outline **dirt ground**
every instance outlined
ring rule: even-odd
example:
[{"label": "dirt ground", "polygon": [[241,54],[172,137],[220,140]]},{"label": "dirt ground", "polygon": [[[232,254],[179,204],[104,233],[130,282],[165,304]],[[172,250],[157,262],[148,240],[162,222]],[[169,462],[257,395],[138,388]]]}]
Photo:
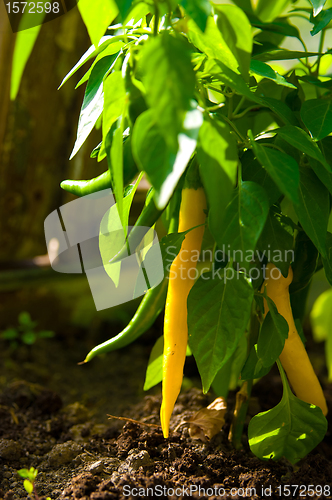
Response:
[{"label": "dirt ground", "polygon": [[[278,462],[262,461],[252,455],[243,436],[243,450],[235,451],[227,441],[234,395],[230,395],[225,424],[222,431],[206,443],[190,439],[187,427],[171,433],[169,439],[164,440],[160,428],[107,418],[107,414],[128,417],[149,424],[159,425],[160,386],[145,395],[142,390],[146,365],[155,331],[143,341],[79,367],[76,363],[83,359],[88,350],[85,342],[77,331],[73,336],[41,340],[31,347],[24,345],[10,354],[1,344],[0,362],[3,367],[0,374],[0,499],[11,500],[28,498],[16,470],[33,467],[37,469],[36,489],[40,498],[71,500],[101,500],[145,497],[166,499],[194,497],[216,498],[287,498],[287,485],[291,485],[290,498],[332,498],[332,438],[330,429],[323,442],[304,459],[294,466],[284,460]],[[181,394],[174,412],[173,428],[184,416],[188,417],[215,399],[212,394],[204,396],[200,390],[194,363],[190,360],[186,372],[198,385]],[[263,379],[255,385],[249,409],[251,415],[270,408],[279,402],[282,390],[279,377],[277,373]],[[328,403],[332,409],[332,387],[324,385]]]}]

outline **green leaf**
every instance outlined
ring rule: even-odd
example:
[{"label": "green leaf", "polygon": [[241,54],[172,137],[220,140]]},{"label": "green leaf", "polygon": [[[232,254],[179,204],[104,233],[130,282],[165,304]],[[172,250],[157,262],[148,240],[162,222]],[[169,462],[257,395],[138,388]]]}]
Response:
[{"label": "green leaf", "polygon": [[309,0],[313,7],[313,15],[316,16],[321,12],[326,2],[326,0]]},{"label": "green leaf", "polygon": [[257,356],[263,367],[267,368],[271,367],[280,355],[283,349],[285,341],[288,336],[288,331],[289,329],[287,321],[275,310],[273,314],[269,311],[265,318],[260,331],[257,343]]},{"label": "green leaf", "polygon": [[231,198],[232,190],[235,185],[236,179],[238,158],[235,140],[230,133],[228,125],[222,122],[217,122],[210,119],[206,119],[200,129],[197,150],[197,157],[200,164],[200,173],[207,197],[210,209],[209,214],[209,225],[212,235],[216,236],[219,232],[225,213],[226,208]]},{"label": "green leaf", "polygon": [[327,189],[320,181],[311,169],[303,167],[300,170],[299,204],[294,207],[300,222],[304,230],[323,257],[326,257],[326,239],[329,214],[329,194]]},{"label": "green leaf", "polygon": [[30,494],[33,492],[33,484],[29,481],[31,480],[25,479],[23,484],[25,489],[29,495]]},{"label": "green leaf", "polygon": [[[252,20],[251,24],[255,27],[259,28],[263,31],[275,33],[285,36],[293,37],[298,38],[300,37],[299,31],[296,26],[291,25],[287,20],[286,22],[284,17],[280,19],[275,21],[271,23],[266,23],[257,19]],[[270,3],[269,6],[270,8]]]},{"label": "green leaf", "polygon": [[206,29],[203,34],[196,24],[190,19],[188,23],[188,37],[190,42],[202,52],[206,54],[209,58],[221,61],[234,72],[238,73],[238,63],[230,48],[229,48],[220,31],[217,27],[215,19],[213,17],[209,17],[207,23]]},{"label": "green leaf", "polygon": [[130,11],[132,6],[133,0],[114,0],[118,8],[120,16],[123,22],[125,20]]},{"label": "green leaf", "polygon": [[298,203],[299,169],[297,162],[290,156],[278,150],[273,149],[269,147],[261,145],[256,141],[251,141],[255,153],[258,160],[267,171],[282,192],[290,198],[295,204]]},{"label": "green leaf", "polygon": [[258,184],[263,187],[268,197],[269,201],[269,205],[271,205],[279,199],[281,195],[280,191],[273,180],[264,167],[263,168],[256,158],[253,151],[249,149],[241,156],[242,172],[242,179],[245,181],[252,181]]},{"label": "green leaf", "polygon": [[309,131],[312,137],[316,141],[321,140],[332,132],[332,101],[323,99],[313,99],[305,101],[302,105],[301,110],[301,118],[304,124]]},{"label": "green leaf", "polygon": [[[12,63],[11,74],[10,99],[15,100],[18,92],[21,80],[25,67],[33,48],[43,22],[43,19],[46,13],[44,12],[39,16],[41,16],[39,25],[21,31],[19,30],[16,37]],[[25,18],[27,19],[31,16],[27,10],[23,14],[19,28],[21,28]]]},{"label": "green leaf", "polygon": [[318,146],[303,129],[295,126],[290,126],[286,126],[281,128],[277,131],[280,136],[290,144],[304,153],[313,158],[317,160],[331,173],[331,168],[325,159],[323,155]]},{"label": "green leaf", "polygon": [[311,16],[310,20],[314,25],[313,29],[310,32],[312,36],[316,35],[317,34],[321,31],[329,24],[332,19],[332,9],[327,9],[325,10],[320,12],[317,16],[318,17],[313,17]]},{"label": "green leaf", "polygon": [[23,311],[19,314],[18,319],[18,321],[21,327],[32,329],[36,326],[37,326],[38,322],[36,321],[32,321],[31,317],[29,313],[25,311]]},{"label": "green leaf", "polygon": [[[298,59],[310,57],[323,55],[323,53],[317,52],[292,51],[285,49],[273,48],[266,50],[260,52],[260,47],[254,51],[253,58],[262,61],[288,60],[293,59]],[[298,76],[299,79],[304,79],[305,77]],[[309,78],[314,78],[313,76]]]},{"label": "green leaf", "polygon": [[325,257],[322,258],[325,274],[327,279],[331,286],[332,286],[332,234],[329,232],[327,232],[326,245],[326,257],[324,258]]},{"label": "green leaf", "polygon": [[261,61],[256,60],[252,59],[250,65],[250,72],[269,79],[273,81],[277,84],[291,88],[297,88],[292,84],[287,81],[287,80],[265,63]]},{"label": "green leaf", "polygon": [[[146,372],[145,381],[144,385],[143,390],[146,391],[153,387],[162,381],[163,371],[163,355],[164,339],[163,335],[158,338],[151,351]],[[187,346],[186,356],[190,356],[191,352],[189,346]]]},{"label": "green leaf", "polygon": [[30,345],[34,344],[37,339],[37,335],[35,332],[31,331],[25,331],[22,335],[21,337],[24,344]]},{"label": "green leaf", "polygon": [[275,18],[279,17],[286,8],[290,2],[290,0],[275,0],[271,3],[265,1],[267,0],[258,0],[255,4],[254,13],[258,18],[264,22],[272,22]]},{"label": "green leaf", "polygon": [[254,182],[245,181],[241,183],[239,188],[233,192],[232,200],[227,207],[224,221],[224,227],[219,232],[218,238],[216,242],[221,249],[226,248],[237,262],[247,266],[252,259],[256,244],[265,224],[269,209],[269,205],[267,196],[263,188]]},{"label": "green leaf", "polygon": [[123,118],[119,118],[119,125],[116,129],[113,135],[113,140],[109,149],[106,142],[106,149],[108,153],[108,164],[112,174],[112,185],[114,192],[115,197],[117,201],[117,207],[121,222],[124,228],[127,226],[123,211],[123,191],[124,187],[123,178],[123,138],[124,122]]},{"label": "green leaf", "polygon": [[283,385],[283,396],[281,401],[277,406],[266,412],[260,413],[251,419],[248,430],[249,444],[252,452],[261,459],[269,460],[270,459],[277,460],[284,457],[294,464],[307,455],[323,438],[327,430],[327,421],[323,415],[320,408],[302,401],[294,396],[290,389],[285,374],[280,366]]},{"label": "green leaf", "polygon": [[211,12],[211,5],[209,0],[180,0],[180,4],[185,10],[189,17],[191,17],[203,33],[205,31],[207,20]]},{"label": "green leaf", "polygon": [[328,172],[327,171],[318,161],[313,159],[314,158],[309,158],[309,163],[311,167],[317,176],[320,180],[325,186],[332,195],[332,173]]},{"label": "green leaf", "polygon": [[231,268],[226,270],[219,269],[218,272],[204,273],[196,282],[188,295],[188,324],[189,344],[194,356],[202,379],[203,391],[207,392],[216,374],[232,355],[245,332],[251,311],[251,304],[253,296],[253,289],[240,273],[235,276],[235,271]]},{"label": "green leaf", "polygon": [[293,261],[293,235],[285,229],[285,225],[282,223],[279,212],[274,205],[270,209],[264,228],[257,244],[257,248],[267,257],[268,261],[272,263],[282,271],[283,276],[287,277],[290,263]]},{"label": "green leaf", "polygon": [[252,47],[252,29],[249,21],[243,10],[234,5],[216,5],[215,9],[218,16],[217,25],[227,45],[236,59],[238,64],[238,69],[245,80],[248,81],[249,75],[248,75],[250,63]]},{"label": "green leaf", "polygon": [[80,113],[76,140],[71,154],[70,159],[74,157],[81,147],[93,129],[97,121],[103,110],[104,102],[103,85],[102,82],[92,98],[87,105],[83,102]]},{"label": "green leaf", "polygon": [[102,36],[104,35],[107,28],[118,14],[118,8],[114,0],[95,0],[92,2],[89,0],[80,0],[78,3],[78,8],[91,40],[92,43],[96,48]]},{"label": "green leaf", "polygon": [[104,87],[104,98],[103,121],[102,126],[103,138],[104,142],[112,126],[123,113],[124,111],[126,100],[126,96],[124,80],[120,71],[115,71],[106,78],[103,85]]},{"label": "green leaf", "polygon": [[134,159],[141,170],[145,171],[151,183],[155,189],[155,200],[157,208],[161,209],[166,206],[195,149],[198,135],[199,129],[203,121],[202,114],[199,110],[195,109],[186,113],[183,132],[178,135],[179,149],[176,155],[169,149],[154,120],[154,114],[152,110],[148,110],[140,115],[136,121],[133,129],[132,140],[132,148]]},{"label": "green leaf", "polygon": [[164,340],[163,336],[158,338],[151,351],[146,372],[145,380],[143,389],[145,392],[162,381],[163,354]]},{"label": "green leaf", "polygon": [[19,333],[18,332],[15,328],[8,328],[0,333],[0,338],[4,339],[5,340],[13,340],[19,337]]},{"label": "green leaf", "polygon": [[205,65],[205,75],[210,79],[211,75],[216,76],[223,82],[235,91],[253,101],[258,103],[263,106],[269,108],[278,115],[285,124],[297,124],[298,122],[295,116],[287,105],[279,100],[271,98],[267,98],[259,95],[251,91],[241,76],[233,71],[223,63],[220,61],[216,61],[210,60]]},{"label": "green leaf", "polygon": [[99,239],[99,248],[105,271],[112,280],[116,286],[118,286],[120,274],[121,261],[114,263],[110,263],[114,256],[120,252],[125,244],[126,241],[124,229],[127,230],[130,210],[134,196],[142,176],[139,176],[136,181],[134,186],[131,186],[126,195],[122,201],[122,221],[121,221],[118,209],[117,204],[112,205],[108,211],[104,215],[100,224]]},{"label": "green leaf", "polygon": [[[110,44],[99,54],[98,54],[90,68],[76,85],[75,89],[87,81],[90,88],[98,87],[116,63],[117,59],[122,52],[121,48],[125,45],[122,41],[118,41],[118,42]],[[85,95],[89,94],[88,93],[88,89],[86,87]]]},{"label": "green leaf", "polygon": [[257,343],[251,349],[248,357],[242,369],[241,374],[241,380],[250,380],[257,379],[263,377],[268,374],[271,369],[273,365],[268,367],[264,367],[261,360],[257,357]]},{"label": "green leaf", "polygon": [[190,109],[195,87],[195,77],[191,61],[189,46],[183,39],[175,37],[164,31],[159,36],[147,41],[142,51],[143,82],[146,89],[146,98],[153,114],[154,119],[170,150],[175,154],[178,149],[178,136],[182,130],[186,112]]}]

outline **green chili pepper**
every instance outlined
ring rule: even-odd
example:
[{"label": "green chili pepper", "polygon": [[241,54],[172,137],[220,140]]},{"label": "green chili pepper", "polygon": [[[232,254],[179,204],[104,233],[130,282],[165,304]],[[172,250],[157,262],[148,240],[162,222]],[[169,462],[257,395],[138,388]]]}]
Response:
[{"label": "green chili pepper", "polygon": [[[166,299],[168,284],[168,277],[166,274],[163,281],[156,287],[147,292],[141,302],[135,314],[125,329],[116,336],[101,344],[93,348],[86,357],[83,363],[90,361],[94,357],[99,354],[113,351],[126,346],[138,338],[150,328],[164,307]],[[174,205],[173,213],[169,227],[169,234],[177,231],[179,209],[181,197],[181,188],[175,192],[175,197],[177,201]]]},{"label": "green chili pepper", "polygon": [[[87,180],[65,180],[60,183],[61,188],[77,196],[82,196],[94,193],[112,187],[112,178],[110,170],[106,171],[93,179]],[[131,146],[131,140],[129,136],[124,142],[123,149],[123,178],[124,186],[127,186],[138,174],[138,169],[132,155]]]}]

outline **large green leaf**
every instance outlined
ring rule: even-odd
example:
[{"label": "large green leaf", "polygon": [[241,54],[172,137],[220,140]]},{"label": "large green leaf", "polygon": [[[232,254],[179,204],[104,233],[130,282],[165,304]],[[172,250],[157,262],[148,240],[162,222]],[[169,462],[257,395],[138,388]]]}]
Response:
[{"label": "large green leaf", "polygon": [[327,189],[320,181],[313,171],[309,168],[301,167],[300,171],[299,204],[294,207],[300,222],[304,230],[324,258],[326,255],[326,239],[329,214],[329,194]]},{"label": "large green leaf", "polygon": [[233,192],[232,200],[227,207],[225,215],[223,227],[217,236],[216,242],[221,249],[225,248],[232,258],[246,267],[252,259],[256,244],[265,224],[269,210],[269,204],[267,196],[263,188],[254,182],[245,181],[240,184],[238,189]]},{"label": "large green leaf", "polygon": [[315,52],[291,51],[286,49],[274,48],[269,48],[265,50],[263,46],[254,46],[257,47],[254,52],[253,58],[262,61],[270,61],[281,60],[298,59],[316,56],[323,55],[323,53]]},{"label": "large green leaf", "polygon": [[143,82],[146,89],[146,99],[153,113],[153,117],[170,150],[175,154],[178,149],[178,135],[182,130],[186,111],[190,109],[195,87],[195,78],[188,44],[182,38],[172,36],[167,32],[162,32],[159,36],[149,40],[143,48],[142,55]]},{"label": "large green leaf", "polygon": [[211,5],[209,0],[181,0],[180,3],[186,12],[203,32],[205,31],[207,20],[211,12]]},{"label": "large green leaf", "polygon": [[206,119],[200,129],[197,150],[197,157],[200,164],[200,172],[210,208],[209,215],[209,227],[213,236],[216,237],[219,233],[225,215],[225,211],[232,195],[232,190],[235,185],[238,160],[236,144],[234,138],[230,133],[228,125],[222,122],[217,122],[210,119]]},{"label": "large green leaf", "polygon": [[114,0],[95,0],[92,2],[89,0],[80,0],[78,3],[78,7],[84,23],[85,24],[92,43],[96,48],[102,36],[104,35],[107,28],[118,14],[118,7]]},{"label": "large green leaf", "polygon": [[291,199],[294,203],[298,203],[299,170],[297,162],[290,156],[282,152],[260,144],[256,141],[252,141],[252,145],[257,158],[263,167],[264,166],[281,191]]},{"label": "large green leaf", "polygon": [[309,163],[311,167],[317,176],[320,180],[326,187],[332,195],[332,173],[328,172],[321,164],[321,163],[316,160],[312,158],[309,158]]},{"label": "large green leaf", "polygon": [[270,410],[259,414],[251,419],[248,430],[249,444],[252,452],[261,459],[269,460],[270,459],[277,460],[284,457],[294,464],[309,453],[323,438],[327,430],[327,421],[323,415],[320,408],[302,401],[294,396],[290,389],[285,374],[280,366],[283,384],[283,395],[282,399],[278,405]]},{"label": "large green leaf", "polygon": [[217,5],[215,9],[218,16],[217,25],[227,45],[235,57],[238,63],[238,69],[245,80],[248,81],[250,75],[248,75],[250,63],[252,47],[252,31],[251,26],[247,17],[241,9],[234,5]]},{"label": "large green leaf", "polygon": [[[275,33],[285,36],[300,38],[299,30],[288,22],[285,17],[274,21],[270,23],[261,21],[256,18],[251,21],[251,24],[255,27],[259,28],[263,31]],[[265,4],[269,7],[272,4]]]},{"label": "large green leaf", "polygon": [[219,269],[218,272],[204,273],[197,281],[191,290],[188,297],[188,322],[189,344],[194,356],[202,379],[203,391],[207,392],[216,374],[228,360],[235,350],[241,338],[244,334],[250,317],[253,289],[241,274],[236,274],[233,268]]},{"label": "large green leaf", "polygon": [[238,63],[230,48],[228,46],[216,24],[215,18],[209,16],[207,23],[206,29],[203,34],[196,24],[191,19],[188,23],[188,37],[192,44],[202,52],[206,54],[209,58],[221,61],[234,72],[238,73]]},{"label": "large green leaf", "polygon": [[318,146],[303,129],[295,126],[286,126],[278,129],[278,134],[291,145],[298,149],[302,152],[315,159],[322,163],[326,169],[330,172],[331,168],[325,159],[321,151]]},{"label": "large green leaf", "polygon": [[304,124],[307,128],[311,134],[312,138],[316,141],[321,140],[332,132],[332,101],[324,99],[312,99],[304,102],[301,108],[301,118]]},{"label": "large green leaf", "polygon": [[[19,88],[24,69],[31,53],[38,35],[43,22],[43,19],[46,14],[44,11],[42,14],[38,14],[40,17],[40,24],[36,26],[17,32],[13,56],[11,72],[11,76],[10,99],[13,100],[16,98]],[[28,13],[28,9],[23,14],[19,28],[22,28],[22,24],[26,21],[23,21],[32,15]]]},{"label": "large green leaf", "polygon": [[186,113],[183,132],[178,135],[179,149],[176,154],[171,151],[156,125],[154,118],[154,114],[152,110],[148,110],[141,114],[136,121],[134,126],[132,138],[132,147],[133,155],[140,169],[145,171],[151,183],[155,189],[155,200],[157,207],[161,209],[165,207],[169,200],[195,149],[199,130],[203,120],[200,110],[195,109]]},{"label": "large green leaf", "polygon": [[264,62],[252,59],[250,65],[250,72],[265,78],[267,78],[273,81],[277,84],[291,88],[297,88],[291,83],[290,83],[283,77]]},{"label": "large green leaf", "polygon": [[293,237],[291,232],[287,231],[275,206],[271,207],[263,230],[256,247],[267,257],[268,261],[272,263],[282,271],[283,276],[287,277],[290,263],[293,261]]}]

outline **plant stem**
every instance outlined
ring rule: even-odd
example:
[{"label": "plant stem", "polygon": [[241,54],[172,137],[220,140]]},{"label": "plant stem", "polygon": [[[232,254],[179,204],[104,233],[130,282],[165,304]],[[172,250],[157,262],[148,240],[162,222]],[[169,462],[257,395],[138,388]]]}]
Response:
[{"label": "plant stem", "polygon": [[236,403],[233,418],[233,420],[229,434],[229,439],[232,443],[235,449],[242,449],[242,439],[243,429],[246,417],[253,381],[249,380],[244,382],[241,388],[236,395]]},{"label": "plant stem", "polygon": [[[320,40],[318,50],[318,51],[320,54],[323,50],[324,43],[325,39],[325,35],[326,31],[324,28],[321,32]],[[321,56],[318,56],[317,62],[317,66],[314,73],[317,78],[319,75],[319,68],[320,66]]]},{"label": "plant stem", "polygon": [[238,130],[236,126],[234,124],[229,118],[224,115],[222,115],[223,119],[230,125],[241,140],[244,143],[246,143],[246,140],[241,134]]}]

